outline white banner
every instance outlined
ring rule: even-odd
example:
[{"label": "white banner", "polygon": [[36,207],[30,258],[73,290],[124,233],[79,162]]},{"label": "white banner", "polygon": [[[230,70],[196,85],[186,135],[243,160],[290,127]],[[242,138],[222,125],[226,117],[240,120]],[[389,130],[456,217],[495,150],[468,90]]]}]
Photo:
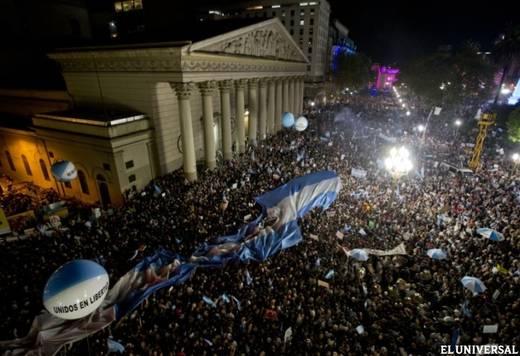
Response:
[{"label": "white banner", "polygon": [[354,178],[359,178],[363,179],[366,178],[367,174],[367,171],[362,169],[354,168],[352,168],[351,171],[351,176],[356,177]]}]

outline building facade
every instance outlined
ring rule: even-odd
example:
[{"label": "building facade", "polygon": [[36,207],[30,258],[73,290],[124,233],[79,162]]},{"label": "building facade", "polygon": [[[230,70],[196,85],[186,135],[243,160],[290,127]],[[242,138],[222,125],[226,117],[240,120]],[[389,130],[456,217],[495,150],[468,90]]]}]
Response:
[{"label": "building facade", "polygon": [[[11,116],[7,117],[6,113],[0,114],[0,171],[11,178],[14,182],[29,182],[44,188],[57,190],[62,197],[75,198],[88,203],[100,203],[105,206],[110,205],[119,205],[122,201],[122,192],[132,187],[142,188],[155,176],[153,160],[154,156],[153,131],[147,118],[143,115],[112,115],[111,119],[93,114],[85,115],[71,109],[71,103],[67,93],[53,92],[11,92],[3,91],[2,102],[23,103],[27,104],[16,111],[14,107],[2,106],[2,110],[10,110]],[[78,179],[65,183],[58,182],[51,173],[52,163],[63,159],[73,162],[78,171]]]},{"label": "building facade", "polygon": [[329,74],[328,79],[331,80],[330,76],[338,69],[340,57],[356,54],[357,48],[353,41],[349,36],[349,31],[339,20],[333,20],[330,24],[327,47],[330,51],[328,58],[327,73]]},{"label": "building facade", "polygon": [[323,82],[327,69],[329,48],[327,48],[329,27],[330,5],[326,0],[312,1],[278,0],[260,0],[258,1],[242,1],[233,6],[223,7],[217,6],[207,9],[200,19],[204,21],[216,21],[232,17],[247,18],[278,18],[293,38],[308,59],[309,63],[306,69],[306,82]]},{"label": "building facade", "polygon": [[[39,114],[33,117],[33,138],[45,141],[39,145],[33,144],[48,155],[47,164],[51,164],[52,160],[65,159],[73,161],[89,178],[89,185],[98,192],[96,198],[102,198],[100,182],[109,182],[110,202],[121,201],[115,198],[134,184],[138,189],[155,177],[182,167],[187,180],[197,180],[197,165],[202,162],[210,170],[217,165],[218,157],[228,160],[245,151],[246,145],[253,145],[281,129],[282,112],[288,111],[298,115],[303,109],[304,77],[308,63],[306,57],[278,19],[272,19],[196,42],[184,42],[62,50],[48,55],[60,64],[68,91],[76,107],[118,108],[133,113],[140,120],[131,120],[126,116],[99,119],[95,116],[79,115],[75,112]],[[19,161],[26,148],[8,143]],[[71,185],[78,197],[89,200],[81,195],[82,185],[79,180]],[[39,155],[32,165],[39,161]]]}]

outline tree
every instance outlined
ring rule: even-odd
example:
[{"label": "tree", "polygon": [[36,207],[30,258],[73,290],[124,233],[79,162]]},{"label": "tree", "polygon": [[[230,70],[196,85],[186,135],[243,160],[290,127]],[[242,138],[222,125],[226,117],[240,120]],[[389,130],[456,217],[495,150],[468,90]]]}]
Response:
[{"label": "tree", "polygon": [[520,106],[513,111],[509,114],[508,120],[507,122],[508,136],[511,141],[516,143],[520,142]]},{"label": "tree", "polygon": [[347,87],[356,90],[366,88],[370,79],[370,62],[369,58],[362,54],[357,54],[355,55],[351,55],[341,56],[338,61],[338,67],[333,79],[337,86],[341,88]]},{"label": "tree", "polygon": [[501,78],[495,95],[494,104],[496,104],[498,100],[502,86],[506,78],[508,72],[511,67],[513,61],[515,56],[520,55],[520,25],[516,25],[515,27],[509,26],[505,33],[495,45],[495,56],[498,63],[502,66],[501,74]]},{"label": "tree", "polygon": [[480,102],[489,96],[493,81],[494,65],[478,54],[478,45],[469,41],[464,46],[454,53],[437,53],[417,59],[402,71],[401,79],[408,84],[411,90],[431,105],[440,105],[448,108],[472,102]]}]

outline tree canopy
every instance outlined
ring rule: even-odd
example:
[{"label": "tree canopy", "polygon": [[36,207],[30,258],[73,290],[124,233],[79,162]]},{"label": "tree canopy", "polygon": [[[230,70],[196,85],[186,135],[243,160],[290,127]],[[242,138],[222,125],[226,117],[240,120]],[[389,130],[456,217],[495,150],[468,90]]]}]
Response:
[{"label": "tree canopy", "polygon": [[493,77],[495,70],[495,66],[485,58],[477,53],[479,49],[475,43],[467,43],[464,47],[454,53],[437,53],[417,59],[402,71],[401,79],[418,95],[431,104],[452,107],[473,100],[481,101],[490,96],[493,88]]},{"label": "tree canopy", "polygon": [[358,54],[355,55],[341,56],[338,61],[338,68],[333,79],[337,86],[351,88],[356,90],[366,88],[370,79],[370,62],[369,58],[362,54]]},{"label": "tree canopy", "polygon": [[516,143],[520,142],[520,107],[518,107],[510,113],[508,119],[507,124],[508,132],[508,136],[511,141]]}]

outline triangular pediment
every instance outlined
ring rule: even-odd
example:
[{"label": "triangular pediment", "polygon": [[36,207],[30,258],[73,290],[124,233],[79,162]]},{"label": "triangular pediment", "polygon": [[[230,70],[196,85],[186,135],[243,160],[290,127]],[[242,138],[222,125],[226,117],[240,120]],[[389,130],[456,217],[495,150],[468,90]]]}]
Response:
[{"label": "triangular pediment", "polygon": [[253,25],[248,26],[214,37],[197,42],[185,48],[190,52],[200,52],[255,57],[283,60],[304,63],[308,62],[306,57],[283,25],[276,17]]}]

